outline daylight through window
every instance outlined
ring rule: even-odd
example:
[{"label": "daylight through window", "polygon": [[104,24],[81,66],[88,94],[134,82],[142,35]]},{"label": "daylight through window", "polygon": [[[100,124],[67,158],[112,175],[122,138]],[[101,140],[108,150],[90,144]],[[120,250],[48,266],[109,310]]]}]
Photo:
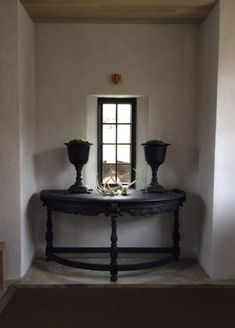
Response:
[{"label": "daylight through window", "polygon": [[119,181],[124,184],[127,184],[135,178],[135,171],[133,170],[135,167],[135,142],[136,120],[136,98],[98,98],[98,168],[99,182],[104,183],[108,181],[111,184],[115,184],[115,182]]}]

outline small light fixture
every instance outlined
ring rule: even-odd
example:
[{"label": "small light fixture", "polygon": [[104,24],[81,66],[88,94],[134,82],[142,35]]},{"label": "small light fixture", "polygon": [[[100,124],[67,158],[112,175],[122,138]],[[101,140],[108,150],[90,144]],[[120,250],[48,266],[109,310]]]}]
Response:
[{"label": "small light fixture", "polygon": [[121,74],[118,74],[116,73],[111,75],[111,79],[112,83],[117,84],[119,84],[121,80]]}]

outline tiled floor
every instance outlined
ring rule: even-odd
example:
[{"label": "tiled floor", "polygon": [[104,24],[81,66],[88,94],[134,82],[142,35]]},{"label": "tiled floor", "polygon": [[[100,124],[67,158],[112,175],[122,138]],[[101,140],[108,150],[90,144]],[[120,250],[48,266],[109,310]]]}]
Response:
[{"label": "tiled floor", "polygon": [[[152,284],[157,285],[172,284],[176,285],[183,284],[235,284],[235,280],[211,280],[195,260],[184,259],[179,262],[166,265],[158,268],[140,271],[124,272],[119,273],[118,281],[112,284]],[[7,282],[7,286],[13,283],[22,284],[91,284],[111,284],[108,272],[94,271],[84,270],[72,268],[52,262],[46,262],[45,259],[37,259],[23,278],[17,281],[12,282]],[[85,259],[88,261],[95,261],[91,259]],[[129,259],[123,259],[123,261],[129,261]],[[4,293],[0,292],[0,296]]]}]

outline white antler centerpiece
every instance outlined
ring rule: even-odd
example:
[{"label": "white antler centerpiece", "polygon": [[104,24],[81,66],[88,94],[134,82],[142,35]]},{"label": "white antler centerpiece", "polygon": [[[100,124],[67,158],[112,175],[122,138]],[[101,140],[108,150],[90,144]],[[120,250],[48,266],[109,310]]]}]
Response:
[{"label": "white antler centerpiece", "polygon": [[[103,184],[100,184],[98,181],[98,176],[97,179],[97,184],[96,188],[98,192],[105,196],[110,196],[121,195],[125,196],[128,195],[129,190],[132,185],[135,184],[136,180],[133,181],[126,185],[126,183],[124,186],[119,178],[120,182],[119,181],[115,181],[113,177],[112,172],[110,172],[110,176],[107,181]],[[113,187],[111,187],[109,183],[111,181],[116,185]]]}]

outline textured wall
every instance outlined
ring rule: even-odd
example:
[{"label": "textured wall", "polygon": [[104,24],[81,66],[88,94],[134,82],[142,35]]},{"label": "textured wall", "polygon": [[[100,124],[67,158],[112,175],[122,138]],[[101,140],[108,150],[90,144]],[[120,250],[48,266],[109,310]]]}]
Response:
[{"label": "textured wall", "polygon": [[235,23],[234,19],[235,7],[235,2],[232,0],[222,0],[220,3],[220,19],[219,42],[218,88],[216,131],[215,164],[214,201],[214,219],[213,223],[214,257],[213,277],[235,277],[235,257],[234,253],[235,243],[235,222],[234,217],[235,209],[234,194],[235,182],[234,178],[235,174],[235,168],[234,164],[235,160],[235,134],[234,130],[235,114],[234,110],[235,100]]},{"label": "textured wall", "polygon": [[19,76],[20,80],[19,87],[20,126],[20,162],[21,184],[21,275],[23,275],[31,263],[34,256],[35,248],[34,243],[35,245],[34,227],[35,223],[34,216],[34,200],[33,195],[36,191],[36,182],[34,165],[35,145],[35,62],[34,39],[34,25],[22,5],[18,2],[18,30],[19,52]]},{"label": "textured wall", "polygon": [[198,255],[200,263],[210,275],[212,273],[213,261],[213,216],[214,176],[214,163],[215,141],[215,127],[216,119],[217,97],[218,54],[219,40],[219,5],[217,5],[210,14],[200,28],[200,64],[199,87],[199,106],[200,110],[198,114],[199,158],[198,191],[199,196],[197,209],[198,213]]},{"label": "textured wall", "polygon": [[[36,62],[37,84],[37,143],[36,170],[38,182],[38,191],[47,188],[68,188],[74,181],[74,170],[68,160],[63,142],[74,137],[87,135],[89,95],[141,95],[145,97],[149,120],[147,124],[148,138],[161,138],[171,143],[164,166],[160,170],[160,179],[165,186],[185,189],[188,193],[187,203],[182,211],[182,233],[184,254],[193,254],[195,225],[194,227],[195,198],[198,158],[195,121],[196,117],[196,85],[198,26],[188,25],[115,25],[37,24],[36,29]],[[79,239],[80,244],[98,244],[109,243],[109,223],[106,218],[99,217],[94,219],[71,217],[64,219],[58,216],[56,231],[62,236],[57,241],[60,245],[63,241],[75,245]],[[152,245],[169,243],[169,220],[167,216],[162,221],[149,218],[128,219],[121,224],[120,243],[135,245],[139,244]],[[45,210],[41,210],[39,215],[41,233],[38,243],[38,250],[44,245]],[[110,84],[110,74],[115,72],[122,73],[122,83],[118,85]]]},{"label": "textured wall", "polygon": [[20,252],[20,231],[21,227],[20,216],[20,179],[19,122],[19,100],[18,87],[19,83],[18,76],[18,45],[17,22],[17,2],[13,0],[6,1],[2,0],[0,2],[0,87],[0,137],[1,141],[0,154],[0,179],[1,183],[0,194],[1,203],[0,220],[0,239],[6,242],[6,270],[8,278],[15,278],[20,276],[20,263],[21,259]]},{"label": "textured wall", "polygon": [[8,280],[18,278],[28,269],[34,255],[32,227],[31,221],[33,216],[29,217],[31,205],[29,199],[35,191],[36,185],[34,177],[34,165],[33,156],[35,125],[34,122],[35,84],[34,69],[35,65],[34,61],[35,55],[33,49],[33,40],[34,38],[33,25],[20,3],[16,0],[5,1],[1,0],[0,5],[0,113],[0,136],[2,141],[0,149],[0,177],[1,185],[0,192],[1,204],[0,227],[0,240],[5,241],[6,245],[6,272]]},{"label": "textured wall", "polygon": [[235,4],[233,0],[221,0],[207,19],[201,29],[201,69],[200,90],[201,108],[199,124],[200,163],[199,180],[199,193],[201,198],[201,202],[198,207],[200,211],[198,216],[201,221],[199,235],[199,260],[212,278],[230,278],[235,276],[235,258],[233,252],[235,245],[234,236],[235,230],[234,211],[235,213],[234,196],[234,178],[235,171],[234,166],[235,156],[234,147],[235,143],[234,122],[235,116],[234,112],[235,96],[235,47],[234,43],[235,33],[235,25],[234,20]]}]

